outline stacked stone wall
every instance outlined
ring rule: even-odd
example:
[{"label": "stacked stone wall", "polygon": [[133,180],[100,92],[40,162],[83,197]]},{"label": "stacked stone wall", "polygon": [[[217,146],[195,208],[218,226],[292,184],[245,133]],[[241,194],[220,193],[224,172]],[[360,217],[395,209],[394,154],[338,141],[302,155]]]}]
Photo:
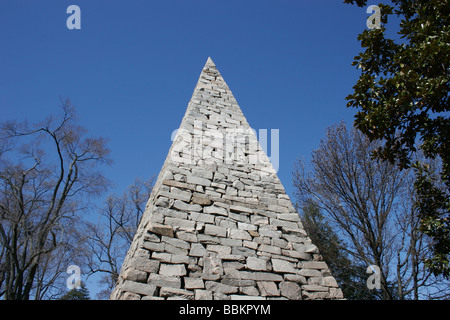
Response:
[{"label": "stacked stone wall", "polygon": [[258,143],[257,138],[244,116],[233,95],[212,61],[208,59],[189,103],[187,110],[156,183],[131,247],[128,252],[116,287],[111,296],[112,299],[233,299],[343,299],[342,292],[316,247],[305,232],[299,217],[268,158]]}]

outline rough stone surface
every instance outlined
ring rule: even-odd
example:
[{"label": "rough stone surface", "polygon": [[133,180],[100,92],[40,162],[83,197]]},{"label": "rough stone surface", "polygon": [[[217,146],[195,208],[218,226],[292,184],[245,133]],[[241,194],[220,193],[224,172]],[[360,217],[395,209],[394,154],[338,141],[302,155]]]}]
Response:
[{"label": "rough stone surface", "polygon": [[181,288],[181,280],[179,277],[167,276],[153,273],[149,275],[148,284],[157,286],[158,287],[164,287]]},{"label": "rough stone surface", "polygon": [[132,244],[129,249],[111,299],[138,300],[171,299],[201,300],[222,299],[226,300],[249,299],[344,299],[342,292],[315,245],[310,240],[268,157],[264,152],[229,88],[210,58],[203,69],[178,131],[156,182]]},{"label": "rough stone surface", "polygon": [[266,271],[267,269],[267,263],[264,259],[260,259],[255,257],[249,257],[248,256],[246,265],[248,269],[258,271]]},{"label": "rough stone surface", "polygon": [[259,291],[262,296],[279,296],[279,291],[277,286],[275,282],[260,281],[256,283],[258,284]]},{"label": "rough stone surface", "polygon": [[205,288],[203,280],[201,278],[197,278],[185,277],[184,280],[184,285],[186,289],[203,289]]},{"label": "rough stone surface", "polygon": [[161,297],[177,297],[183,299],[193,300],[194,298],[194,292],[186,290],[173,288],[167,287],[163,287],[160,289],[160,293],[159,293]]},{"label": "rough stone surface", "polygon": [[189,254],[192,257],[202,257],[207,254],[207,252],[205,248],[202,244],[193,244],[191,247]]},{"label": "rough stone surface", "polygon": [[123,278],[126,280],[128,280],[136,282],[146,282],[147,277],[148,275],[146,272],[137,270],[132,268],[125,270],[125,272],[123,274]]},{"label": "rough stone surface", "polygon": [[273,268],[274,271],[284,273],[297,273],[297,270],[294,264],[288,261],[280,259],[271,259]]},{"label": "rough stone surface", "polygon": [[156,286],[152,285],[145,284],[132,281],[126,280],[123,284],[122,288],[123,292],[128,292],[136,294],[147,295],[151,296],[155,293],[156,289]]},{"label": "rough stone surface", "polygon": [[211,300],[213,299],[212,292],[208,290],[195,290],[195,300]]},{"label": "rough stone surface", "polygon": [[182,276],[186,275],[186,269],[184,264],[161,264],[160,270],[159,273],[166,276]]},{"label": "rough stone surface", "polygon": [[294,282],[281,282],[279,286],[280,288],[281,295],[291,300],[297,300],[301,299],[301,290],[300,285]]}]

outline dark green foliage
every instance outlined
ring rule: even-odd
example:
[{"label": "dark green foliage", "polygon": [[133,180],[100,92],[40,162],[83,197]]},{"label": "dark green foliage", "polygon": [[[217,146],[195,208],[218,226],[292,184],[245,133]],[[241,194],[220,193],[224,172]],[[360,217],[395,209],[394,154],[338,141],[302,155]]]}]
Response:
[{"label": "dark green foliage", "polygon": [[[417,205],[422,217],[420,230],[435,240],[433,246],[434,256],[427,261],[428,265],[435,273],[442,274],[447,277],[450,273],[449,260],[450,238],[448,212],[450,211],[450,201],[436,184],[436,178],[428,165],[422,165],[417,162],[417,178],[415,182],[415,188],[420,196],[418,198]],[[447,216],[444,218],[443,208],[446,208]]]},{"label": "dark green foliage", "polygon": [[[374,156],[396,163],[400,168],[414,167],[416,174],[416,191],[420,200],[418,204],[421,220],[420,230],[433,239],[433,257],[428,262],[428,267],[435,273],[449,277],[450,216],[450,119],[448,115],[450,110],[450,25],[450,4],[448,0],[392,0],[392,6],[380,4],[382,25],[380,29],[364,30],[358,37],[364,51],[358,54],[352,64],[361,69],[361,74],[354,88],[354,92],[347,97],[349,107],[355,107],[359,110],[354,121],[355,126],[371,139],[381,141],[380,147],[374,152]],[[443,163],[436,178],[427,168],[425,162],[412,163],[418,147],[427,159],[439,159]],[[386,34],[388,21],[395,13],[400,19],[399,40],[389,39]],[[361,7],[368,6],[367,1],[344,0],[345,3],[355,4]]]},{"label": "dark green foliage", "polygon": [[81,287],[78,289],[74,288],[69,291],[61,297],[60,298],[59,300],[90,300],[89,290],[86,287],[84,283],[81,283]]}]

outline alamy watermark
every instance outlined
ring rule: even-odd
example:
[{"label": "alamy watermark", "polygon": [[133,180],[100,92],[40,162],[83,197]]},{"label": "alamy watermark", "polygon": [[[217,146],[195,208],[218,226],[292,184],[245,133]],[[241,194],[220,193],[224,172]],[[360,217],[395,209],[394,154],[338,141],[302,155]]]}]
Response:
[{"label": "alamy watermark", "polygon": [[79,266],[75,265],[69,265],[66,271],[67,274],[72,274],[68,278],[66,282],[67,287],[69,290],[76,289],[80,289],[81,287],[81,270]]},{"label": "alamy watermark", "polygon": [[67,7],[66,13],[71,14],[67,19],[66,21],[66,25],[69,30],[76,29],[81,29],[81,10],[79,6],[75,5],[71,5]]},{"label": "alamy watermark", "polygon": [[267,156],[268,146],[268,129],[259,129],[259,142],[257,138],[256,130],[252,129],[236,128],[226,128],[223,132],[216,129],[209,128],[199,120],[195,120],[193,124],[193,129],[189,130],[181,128],[173,131],[171,138],[173,145],[171,151],[171,155],[172,161],[195,165],[218,163],[245,165],[266,165],[270,161],[276,173],[279,168],[279,129],[271,129],[270,156]]},{"label": "alamy watermark", "polygon": [[367,268],[366,273],[371,274],[373,274],[372,275],[368,277],[366,284],[367,284],[367,288],[371,290],[376,289],[381,289],[381,272],[379,267],[375,265],[369,265]]},{"label": "alamy watermark", "polygon": [[381,27],[381,12],[380,8],[376,5],[371,5],[367,8],[366,13],[371,14],[367,19],[366,24],[367,26],[370,30],[375,29],[380,29]]},{"label": "alamy watermark", "polygon": [[[81,8],[77,5],[69,5],[66,10],[66,13],[71,15],[66,19],[66,25],[69,30],[77,29],[81,29]],[[375,29],[381,29],[381,9],[376,5],[370,5],[366,10],[366,14],[372,14],[367,18],[366,25],[370,30]]]}]

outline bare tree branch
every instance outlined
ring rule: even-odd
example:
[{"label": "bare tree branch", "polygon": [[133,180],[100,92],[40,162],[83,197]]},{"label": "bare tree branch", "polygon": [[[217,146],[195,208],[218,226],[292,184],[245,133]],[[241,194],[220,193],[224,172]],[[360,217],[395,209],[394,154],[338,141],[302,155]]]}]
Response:
[{"label": "bare tree branch", "polygon": [[62,247],[69,248],[65,224],[83,207],[83,196],[91,192],[105,190],[106,180],[95,169],[100,164],[109,162],[109,151],[105,146],[105,140],[85,137],[86,130],[76,125],[74,108],[68,99],[63,104],[63,113],[60,118],[52,116],[40,123],[31,125],[26,122],[20,123],[10,121],[2,124],[0,132],[0,194],[1,244],[4,249],[0,258],[0,291],[5,299],[29,299],[32,291],[36,299],[40,299],[49,292],[56,280],[55,274],[49,274],[50,270],[59,274],[63,269],[50,267],[62,265],[62,255],[54,255],[55,250]]},{"label": "bare tree branch", "polygon": [[350,132],[343,123],[328,129],[326,138],[322,140],[318,149],[313,151],[310,170],[306,170],[305,165],[299,159],[294,169],[294,180],[295,194],[302,206],[312,198],[326,214],[348,247],[344,248],[359,264],[376,265],[380,268],[383,299],[402,299],[408,297],[419,299],[419,289],[438,281],[424,269],[424,259],[429,252],[426,245],[427,238],[417,232],[420,220],[414,206],[415,196],[411,181],[412,174],[409,170],[401,171],[391,163],[371,159],[371,153],[378,147],[354,129]]},{"label": "bare tree branch", "polygon": [[99,298],[108,298],[111,291],[114,287],[119,275],[120,269],[127,251],[131,244],[151,192],[154,178],[145,181],[141,179],[135,179],[134,184],[129,187],[122,196],[110,195],[105,202],[104,207],[100,212],[101,220],[96,224],[89,223],[87,226],[90,247],[94,255],[89,264],[89,274],[103,273],[102,282],[106,287]]}]

